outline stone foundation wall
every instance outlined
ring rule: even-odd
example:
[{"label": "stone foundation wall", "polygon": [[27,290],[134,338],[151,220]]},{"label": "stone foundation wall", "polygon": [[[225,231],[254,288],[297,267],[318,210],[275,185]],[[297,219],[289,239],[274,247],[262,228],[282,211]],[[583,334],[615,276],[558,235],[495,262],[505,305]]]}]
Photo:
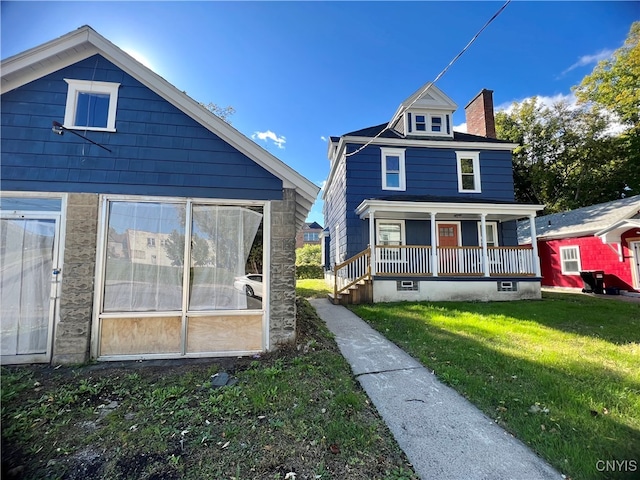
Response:
[{"label": "stone foundation wall", "polygon": [[60,297],[60,320],[55,326],[52,364],[70,364],[87,362],[89,354],[94,287],[98,217],[98,202],[99,198],[97,194],[74,194],[68,194],[66,217],[66,229],[64,251],[64,264],[62,270],[62,281]]},{"label": "stone foundation wall", "polygon": [[283,201],[271,201],[271,260],[270,279],[271,285],[270,308],[270,350],[277,349],[279,344],[295,341],[296,320],[295,265],[295,245],[296,229],[295,222],[296,200],[296,192],[292,189],[285,189],[283,193]]}]

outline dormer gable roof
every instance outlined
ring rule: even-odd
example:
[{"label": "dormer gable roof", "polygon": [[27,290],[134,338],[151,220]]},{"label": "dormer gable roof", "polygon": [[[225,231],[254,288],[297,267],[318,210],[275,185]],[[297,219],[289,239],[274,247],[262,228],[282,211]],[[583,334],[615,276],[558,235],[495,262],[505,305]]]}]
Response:
[{"label": "dormer gable roof", "polygon": [[296,227],[302,226],[319,190],[317,186],[197,102],[102,36],[89,26],[83,26],[76,30],[51,41],[1,61],[1,94],[6,93],[35,80],[97,54],[101,55],[187,115],[281,180],[284,188],[294,189],[296,193]]},{"label": "dormer gable roof", "polygon": [[404,113],[415,110],[425,110],[446,113],[453,113],[457,108],[457,104],[443,92],[431,82],[424,85],[401,103],[392,118],[389,127],[399,131],[403,130],[399,128],[404,119]]}]

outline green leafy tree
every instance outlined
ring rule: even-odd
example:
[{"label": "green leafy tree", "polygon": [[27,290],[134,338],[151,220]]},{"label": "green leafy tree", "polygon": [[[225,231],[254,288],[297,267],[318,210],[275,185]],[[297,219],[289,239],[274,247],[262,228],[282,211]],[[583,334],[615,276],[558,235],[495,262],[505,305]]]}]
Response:
[{"label": "green leafy tree", "polygon": [[296,266],[307,265],[314,265],[321,266],[321,245],[312,245],[308,244],[296,249]]},{"label": "green leafy tree", "polygon": [[634,22],[622,47],[615,51],[611,57],[598,63],[591,74],[587,75],[578,86],[574,87],[575,94],[581,102],[591,102],[616,114],[620,121],[627,126],[637,130],[640,126],[640,22]]},{"label": "green leafy tree", "polygon": [[629,175],[630,164],[626,154],[626,139],[608,134],[610,123],[608,116],[599,110],[584,106],[579,108],[573,107],[564,102],[558,102],[548,107],[542,105],[534,98],[513,105],[509,113],[503,112],[496,113],[496,129],[499,137],[519,144],[513,155],[515,196],[517,200],[526,203],[545,203],[547,213],[567,210],[619,198],[628,193],[629,183],[633,179]]}]

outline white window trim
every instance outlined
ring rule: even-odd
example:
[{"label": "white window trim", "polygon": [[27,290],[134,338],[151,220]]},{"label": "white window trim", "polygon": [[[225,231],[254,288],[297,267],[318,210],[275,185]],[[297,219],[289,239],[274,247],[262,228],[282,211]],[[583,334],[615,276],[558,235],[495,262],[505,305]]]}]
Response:
[{"label": "white window trim", "polygon": [[[479,158],[479,152],[472,152],[456,151],[458,186],[458,191],[461,193],[481,193],[481,180]],[[470,159],[473,161],[474,189],[463,189],[461,161],[464,159]]]},{"label": "white window trim", "polygon": [[[493,229],[494,241],[496,247],[499,246],[498,230],[497,226],[497,222],[485,222],[486,227],[488,228],[492,228]],[[478,242],[481,247],[482,244],[482,226],[481,222],[478,222],[477,227],[478,225]]]},{"label": "white window trim", "polygon": [[380,224],[395,224],[400,225],[400,232],[401,240],[400,238],[401,245],[406,245],[405,232],[405,220],[383,219],[376,219],[376,244],[379,245],[380,231]]},{"label": "white window trim", "polygon": [[[381,163],[382,185],[382,190],[406,191],[405,150],[406,149],[390,148],[381,147]],[[399,157],[399,187],[392,187],[387,185],[387,164],[386,160],[387,156],[395,156]]]},{"label": "white window trim", "polygon": [[[447,132],[447,113],[443,112],[441,113],[413,111],[415,112],[409,112],[411,116],[410,124],[410,129],[411,131],[406,134],[422,136],[442,136],[451,137],[452,135]],[[426,130],[417,130],[417,125],[416,116],[425,116]],[[441,119],[441,132],[433,131],[433,117],[437,117]]]},{"label": "white window trim", "polygon": [[[561,246],[559,249],[561,271],[563,275],[579,275],[581,270],[582,270],[580,254],[580,247],[576,245],[571,246]],[[576,259],[571,261],[577,261],[578,267],[576,271],[570,270],[565,269],[565,260],[563,254],[564,251],[574,250],[576,253]]]},{"label": "white window trim", "polygon": [[[431,135],[437,135],[446,134],[446,119],[444,114],[429,114],[428,117],[429,119],[428,130]],[[441,119],[440,128],[441,128],[440,132],[434,131],[433,128],[434,124],[433,122],[433,118],[437,118],[436,117]]]},{"label": "white window trim", "polygon": [[[376,225],[375,238],[376,246],[380,246],[380,248],[384,248],[380,242],[380,225],[383,224],[387,225],[390,224],[396,224],[400,226],[400,245],[406,245],[405,228],[405,220],[398,220],[376,219]],[[387,259],[381,258],[376,258],[377,262],[382,263],[394,262],[398,262],[405,261],[406,254],[405,256],[406,249],[399,249],[399,254],[394,258]],[[381,254],[380,257],[384,257]],[[378,257],[378,254],[375,256]]]},{"label": "white window trim", "polygon": [[[99,131],[116,132],[115,125],[117,106],[119,83],[80,80],[72,79],[64,79],[68,86],[67,99],[65,111],[64,127],[68,129],[74,129],[94,131]],[[100,127],[92,127],[75,125],[75,117],[78,92],[85,92],[105,94],[109,94],[109,107],[106,128]]]}]

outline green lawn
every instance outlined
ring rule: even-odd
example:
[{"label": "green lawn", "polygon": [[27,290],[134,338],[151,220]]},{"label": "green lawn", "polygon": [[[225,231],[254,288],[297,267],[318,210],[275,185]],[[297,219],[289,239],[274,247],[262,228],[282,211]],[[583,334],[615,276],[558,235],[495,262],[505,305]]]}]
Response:
[{"label": "green lawn", "polygon": [[[545,294],[542,301],[484,303],[399,303],[353,306],[352,310],[401,347],[435,372],[440,379],[461,393],[499,423],[529,445],[563,473],[574,479],[633,478],[640,476],[640,305],[570,294]],[[616,471],[602,472],[606,461],[622,461]]]},{"label": "green lawn", "polygon": [[325,282],[324,279],[298,279],[296,282],[296,292],[298,296],[305,298],[322,298],[327,296],[327,294],[333,291]]}]

